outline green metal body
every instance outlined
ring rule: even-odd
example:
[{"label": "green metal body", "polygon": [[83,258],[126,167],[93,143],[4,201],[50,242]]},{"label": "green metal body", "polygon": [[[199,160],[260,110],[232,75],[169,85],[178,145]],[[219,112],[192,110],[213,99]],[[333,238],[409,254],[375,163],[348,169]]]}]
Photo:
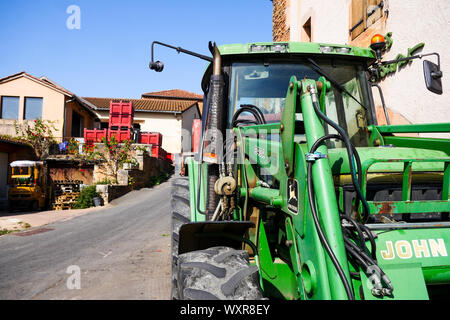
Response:
[{"label": "green metal body", "polygon": [[[246,126],[233,129],[237,139],[238,155],[242,161],[237,167],[238,176],[237,199],[238,203],[234,217],[238,220],[244,219],[251,207],[258,211],[256,228],[249,231],[249,239],[254,242],[258,250],[254,261],[260,270],[261,284],[266,296],[284,299],[348,299],[334,266],[320,241],[312,218],[306,183],[307,154],[316,140],[324,135],[324,124],[315,113],[308,87],[322,83],[322,98],[329,85],[325,78],[298,80],[292,76],[286,95],[286,102],[280,123]],[[448,290],[450,282],[450,222],[375,223],[368,226],[376,238],[378,264],[390,278],[394,287],[392,296],[376,297],[371,293],[372,284],[363,271],[354,267],[349,261],[345,250],[339,214],[344,210],[345,187],[350,183],[350,169],[345,148],[328,149],[323,143],[317,150],[327,157],[316,159],[312,167],[317,208],[321,225],[332,249],[352,286],[356,299],[428,299],[432,288],[442,288]],[[393,133],[450,132],[450,123],[437,124],[377,126],[372,124],[368,126],[369,146],[357,148],[362,164],[362,191],[366,195],[371,185],[378,183],[395,183],[401,191],[401,201],[377,200],[368,201],[371,215],[378,216],[407,215],[422,213],[450,212],[450,139],[444,139],[397,136]],[[206,178],[206,165],[189,158],[187,162],[191,195],[191,222],[205,221],[205,216],[197,210],[197,193],[199,189],[200,210],[205,210]],[[412,201],[412,191],[417,178],[426,183],[431,180],[442,186],[441,199]],[[220,46],[221,55],[237,59],[254,54],[272,54],[268,51],[256,53],[249,52],[251,46],[256,44],[240,45]],[[289,49],[284,53],[320,54],[321,44],[301,43],[289,43]],[[298,182],[298,209],[295,213],[288,207],[288,184],[293,178]],[[294,143],[295,115],[302,113],[305,130],[306,142]],[[367,49],[342,46],[352,49],[346,55],[357,59],[374,60],[373,52]],[[261,170],[269,171],[279,187],[275,188],[264,186],[259,177]],[[280,139],[261,139],[260,134],[269,132]],[[198,176],[203,169],[201,185],[198,185]],[[271,42],[256,45],[271,46]],[[326,100],[320,98],[321,108]]]}]

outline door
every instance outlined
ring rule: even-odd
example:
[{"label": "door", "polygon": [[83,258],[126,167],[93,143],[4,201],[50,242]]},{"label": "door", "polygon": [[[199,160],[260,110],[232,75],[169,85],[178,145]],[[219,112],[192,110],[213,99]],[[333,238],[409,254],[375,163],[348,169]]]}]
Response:
[{"label": "door", "polygon": [[0,200],[6,200],[8,196],[7,192],[7,188],[8,166],[8,154],[3,152],[0,152]]}]

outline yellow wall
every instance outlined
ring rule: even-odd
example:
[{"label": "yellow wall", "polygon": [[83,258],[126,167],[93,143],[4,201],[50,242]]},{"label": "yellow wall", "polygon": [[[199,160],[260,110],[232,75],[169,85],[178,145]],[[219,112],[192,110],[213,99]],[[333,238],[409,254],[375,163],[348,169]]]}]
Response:
[{"label": "yellow wall", "polygon": [[19,104],[19,112],[18,119],[0,119],[0,134],[15,135],[14,124],[14,120],[23,123],[24,113],[25,97],[39,97],[43,98],[42,113],[42,120],[56,121],[54,126],[59,130],[53,134],[56,138],[62,135],[64,112],[64,103],[65,95],[36,82],[25,77],[21,77],[16,79],[0,84],[0,96],[16,96],[20,97]]}]

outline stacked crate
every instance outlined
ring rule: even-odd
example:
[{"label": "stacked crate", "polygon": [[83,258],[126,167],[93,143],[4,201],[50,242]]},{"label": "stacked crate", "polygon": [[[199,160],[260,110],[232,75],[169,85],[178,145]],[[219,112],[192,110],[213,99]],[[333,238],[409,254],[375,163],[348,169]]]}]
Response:
[{"label": "stacked crate", "polygon": [[139,135],[138,142],[144,144],[150,144],[152,147],[152,151],[151,153],[152,157],[159,158],[159,159],[168,160],[168,155],[166,151],[162,148],[162,134],[157,132],[156,133],[152,132],[140,132]]},{"label": "stacked crate", "polygon": [[108,136],[107,132],[109,131],[106,129],[86,129],[85,127],[84,132],[84,139],[86,143],[98,143],[102,142],[103,137],[104,138],[106,139]]},{"label": "stacked crate", "polygon": [[132,102],[115,101],[110,101],[109,124],[108,137],[109,141],[113,135],[117,142],[122,142],[126,140],[132,141],[133,128],[134,110]]},{"label": "stacked crate", "polygon": [[156,145],[157,146],[161,146],[162,144],[162,134],[160,133],[143,132],[141,133],[140,134],[139,143]]}]

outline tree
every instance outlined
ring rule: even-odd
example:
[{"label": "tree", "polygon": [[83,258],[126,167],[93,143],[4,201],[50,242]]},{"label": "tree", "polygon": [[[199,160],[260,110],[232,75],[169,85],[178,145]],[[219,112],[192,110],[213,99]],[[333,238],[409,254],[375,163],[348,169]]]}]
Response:
[{"label": "tree", "polygon": [[50,121],[46,120],[36,119],[30,124],[30,122],[18,123],[15,120],[14,124],[15,132],[19,139],[30,144],[34,150],[36,157],[40,160],[44,160],[48,156],[49,152],[49,147],[57,141],[54,138],[53,131],[58,131],[54,125],[54,121]]},{"label": "tree", "polygon": [[131,157],[132,146],[130,140],[125,140],[123,143],[119,144],[114,135],[108,140],[103,137],[103,150],[101,150],[95,145],[91,143],[88,143],[83,146],[83,152],[88,160],[99,160],[103,162],[103,166],[105,169],[103,173],[113,181],[117,183],[117,175],[118,171],[122,165],[126,162],[136,162],[136,160]]}]

